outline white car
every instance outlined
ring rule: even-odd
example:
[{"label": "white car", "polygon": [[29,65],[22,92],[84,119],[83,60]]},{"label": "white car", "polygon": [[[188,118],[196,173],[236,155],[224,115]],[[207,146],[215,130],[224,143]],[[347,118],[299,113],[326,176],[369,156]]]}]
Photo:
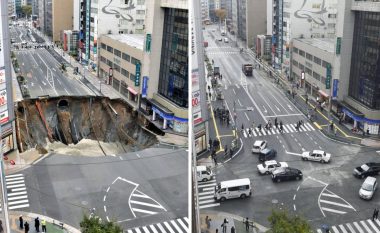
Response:
[{"label": "white car", "polygon": [[322,163],[326,163],[330,162],[331,158],[331,154],[325,152],[321,150],[313,150],[312,152],[308,151],[302,153],[302,160],[306,160],[317,161]]},{"label": "white car", "polygon": [[229,39],[228,38],[224,38],[224,42],[227,43],[229,43]]},{"label": "white car", "polygon": [[258,140],[256,141],[255,141],[252,149],[252,153],[259,153],[264,149],[267,147],[267,141],[263,140]]},{"label": "white car", "polygon": [[268,160],[270,161],[266,161],[262,164],[257,165],[258,172],[261,174],[269,174],[271,173],[278,168],[287,167],[288,167],[288,164],[285,162],[278,162],[274,160]]},{"label": "white car", "polygon": [[219,41],[220,41],[224,40],[221,38],[216,39]]},{"label": "white car", "polygon": [[362,199],[371,200],[377,188],[377,181],[375,177],[368,176],[363,183],[359,191],[359,195]]}]

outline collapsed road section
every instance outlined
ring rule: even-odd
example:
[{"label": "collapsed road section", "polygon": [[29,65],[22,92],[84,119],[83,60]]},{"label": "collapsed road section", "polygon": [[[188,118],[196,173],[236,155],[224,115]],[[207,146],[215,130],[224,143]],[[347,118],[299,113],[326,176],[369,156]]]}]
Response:
[{"label": "collapsed road section", "polygon": [[[118,152],[125,152],[139,150],[149,147],[156,143],[157,139],[155,134],[144,127],[144,119],[138,116],[137,112],[125,102],[122,100],[113,100],[103,97],[58,97],[54,98],[49,98],[29,99],[17,102],[15,111],[16,119],[17,139],[19,151],[23,152],[29,149],[37,148],[40,153],[45,153],[49,150],[49,146],[58,142],[69,146],[90,141],[95,142],[101,150],[104,155],[108,155],[103,145],[110,143],[118,147]],[[93,147],[93,143],[86,146]]]}]

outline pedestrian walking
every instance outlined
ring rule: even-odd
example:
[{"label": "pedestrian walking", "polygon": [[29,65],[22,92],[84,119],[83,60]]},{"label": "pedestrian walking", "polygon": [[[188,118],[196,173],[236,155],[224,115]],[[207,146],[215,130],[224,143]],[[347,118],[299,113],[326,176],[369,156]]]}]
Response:
[{"label": "pedestrian walking", "polygon": [[23,229],[24,225],[24,223],[22,215],[20,215],[19,218],[19,225],[20,229]]},{"label": "pedestrian walking", "polygon": [[40,222],[39,218],[38,216],[35,220],[35,226],[36,232],[39,232]]},{"label": "pedestrian walking", "polygon": [[46,230],[46,220],[44,219],[41,220],[42,232],[46,232],[44,233],[48,232]]},{"label": "pedestrian walking", "polygon": [[377,216],[375,216],[379,213],[378,212],[377,208],[375,208],[373,213],[372,220],[373,222],[376,217],[377,219]]},{"label": "pedestrian walking", "polygon": [[223,77],[221,73],[220,77],[221,81]]},{"label": "pedestrian walking", "polygon": [[337,127],[335,127],[334,132],[335,137],[337,134]]},{"label": "pedestrian walking", "polygon": [[281,123],[280,128],[280,132],[283,133],[283,125]]},{"label": "pedestrian walking", "polygon": [[244,130],[244,124],[242,124],[241,129],[243,133]]},{"label": "pedestrian walking", "polygon": [[212,142],[213,142],[211,138],[209,138],[209,143],[210,151],[212,148]]},{"label": "pedestrian walking", "polygon": [[208,87],[208,91],[210,92],[211,88],[209,84],[207,87]]},{"label": "pedestrian walking", "polygon": [[261,129],[262,127],[260,123],[258,126],[259,131],[261,132]]},{"label": "pedestrian walking", "polygon": [[275,125],[279,124],[278,123],[278,121],[277,116],[274,121]]},{"label": "pedestrian walking", "polygon": [[249,221],[247,216],[246,219],[245,223],[246,229],[246,231],[249,231]]},{"label": "pedestrian walking", "polygon": [[308,96],[307,94],[305,100],[307,106],[308,103],[308,99],[309,101]]},{"label": "pedestrian walking", "polygon": [[248,133],[250,138],[252,134],[252,132],[251,128],[248,128]]},{"label": "pedestrian walking", "polygon": [[2,224],[2,221],[0,219],[0,233],[3,233],[4,231]]},{"label": "pedestrian walking", "polygon": [[235,227],[233,225],[231,228],[231,233],[235,233],[236,231],[235,232]]},{"label": "pedestrian walking", "polygon": [[229,150],[230,158],[232,158],[233,154],[233,149],[231,147]]},{"label": "pedestrian walking", "polygon": [[222,224],[221,223],[222,231],[224,233],[226,233],[227,229],[227,224],[228,222],[226,218],[225,218]]},{"label": "pedestrian walking", "polygon": [[367,135],[369,135],[369,127],[367,127]]},{"label": "pedestrian walking", "polygon": [[29,232],[29,223],[26,221],[25,220],[24,227],[24,232],[27,233]]}]

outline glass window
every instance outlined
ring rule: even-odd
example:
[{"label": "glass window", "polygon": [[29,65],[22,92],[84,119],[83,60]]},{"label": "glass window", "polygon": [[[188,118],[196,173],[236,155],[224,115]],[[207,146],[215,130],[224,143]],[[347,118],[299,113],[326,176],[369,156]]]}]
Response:
[{"label": "glass window", "polygon": [[111,67],[113,67],[113,62],[109,60],[107,60],[107,65]]},{"label": "glass window", "polygon": [[121,57],[121,51],[120,51],[116,49],[114,49],[114,54],[119,57]]},{"label": "glass window", "polygon": [[299,55],[305,57],[305,52],[303,50],[299,50]]},{"label": "glass window", "polygon": [[130,73],[130,79],[133,81],[135,81],[135,75],[134,75]]},{"label": "glass window", "polygon": [[329,63],[323,60],[322,61],[322,67],[327,68],[327,66]]},{"label": "glass window", "polygon": [[121,74],[125,76],[127,78],[129,78],[129,72],[126,70],[122,68],[121,70]]},{"label": "glass window", "polygon": [[314,72],[313,73],[313,78],[317,79],[319,82],[320,78],[320,75],[318,73]]},{"label": "glass window", "polygon": [[141,15],[145,14],[145,10],[137,10],[137,14],[143,14]]},{"label": "glass window", "polygon": [[141,63],[140,60],[137,59],[133,57],[131,57],[131,63],[135,65],[138,63],[142,64]]},{"label": "glass window", "polygon": [[111,53],[113,53],[113,48],[111,46],[107,46],[107,51]]},{"label": "glass window", "polygon": [[294,47],[293,46],[293,51],[294,53],[298,53],[298,48]]},{"label": "glass window", "polygon": [[321,65],[321,59],[315,56],[314,57],[314,63],[315,63],[319,65]]},{"label": "glass window", "polygon": [[305,67],[304,66],[304,65],[300,63],[299,65],[299,69],[302,71],[303,71]]},{"label": "glass window", "polygon": [[310,68],[306,67],[305,70],[305,72],[311,76],[312,74],[312,70]]},{"label": "glass window", "polygon": [[105,57],[101,56],[100,58],[101,62],[106,63],[107,63],[107,59]]},{"label": "glass window", "polygon": [[128,54],[124,53],[122,53],[122,59],[124,59],[126,61],[130,62],[130,56]]},{"label": "glass window", "polygon": [[101,48],[105,50],[106,50],[106,45],[103,43],[101,43]]},{"label": "glass window", "polygon": [[306,58],[311,61],[313,60],[313,56],[311,54],[307,53],[306,54]]},{"label": "glass window", "polygon": [[120,66],[114,63],[113,66],[113,70],[114,70],[120,73]]},{"label": "glass window", "polygon": [[137,5],[144,5],[145,4],[145,0],[137,0]]},{"label": "glass window", "polygon": [[297,61],[293,59],[293,60],[292,64],[296,67],[298,67],[298,62]]}]

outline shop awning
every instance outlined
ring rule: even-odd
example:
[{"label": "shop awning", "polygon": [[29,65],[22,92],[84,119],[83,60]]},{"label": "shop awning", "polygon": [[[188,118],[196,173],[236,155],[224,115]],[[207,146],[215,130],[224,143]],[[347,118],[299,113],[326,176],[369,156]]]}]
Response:
[{"label": "shop awning", "polygon": [[162,117],[167,119],[172,120],[174,116],[174,113],[156,101],[157,100],[152,99],[148,99],[146,100],[152,104],[152,110],[157,113]]},{"label": "shop awning", "polygon": [[326,98],[327,98],[330,96],[322,90],[319,90],[318,93],[322,96]]},{"label": "shop awning", "polygon": [[127,90],[133,94],[136,95],[139,93],[137,91],[130,87],[128,87]]}]

